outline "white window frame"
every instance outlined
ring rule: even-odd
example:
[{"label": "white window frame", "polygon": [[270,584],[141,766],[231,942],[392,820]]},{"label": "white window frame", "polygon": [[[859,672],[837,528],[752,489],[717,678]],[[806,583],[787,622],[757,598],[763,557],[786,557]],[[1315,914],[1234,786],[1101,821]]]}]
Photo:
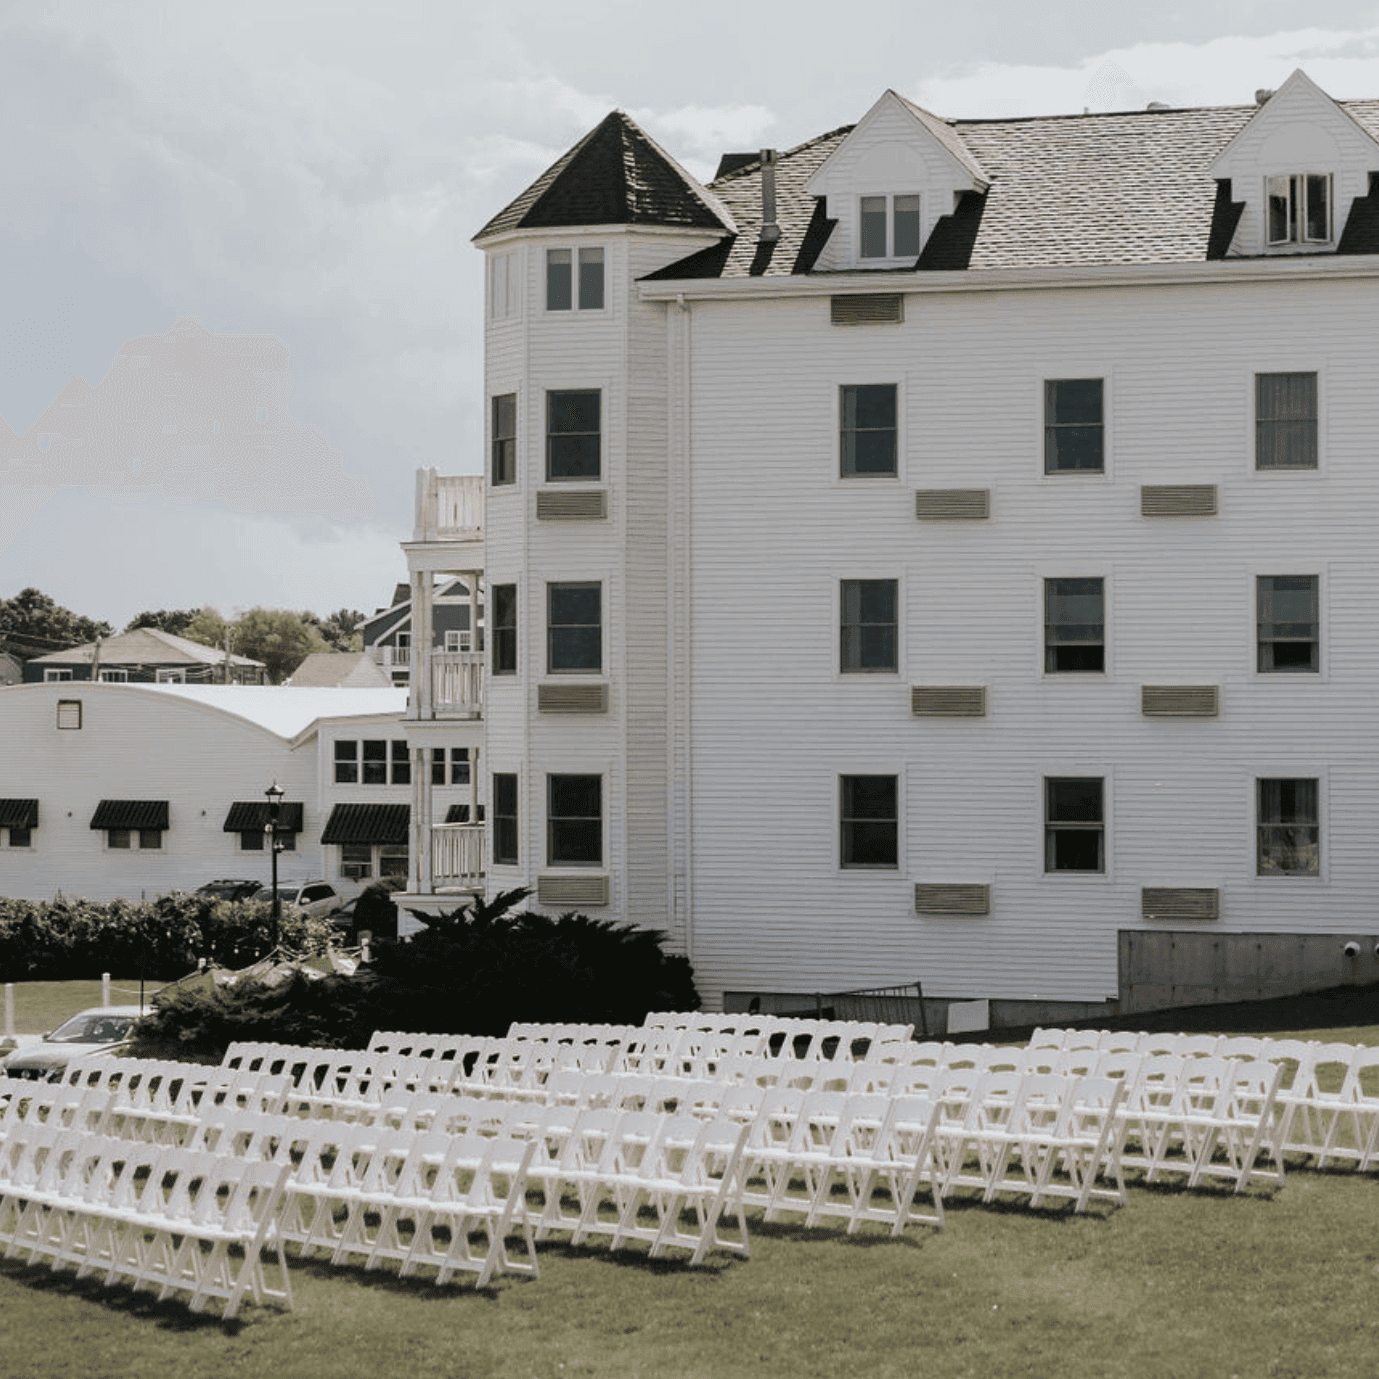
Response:
[{"label": "white window frame", "polygon": [[127,683],[129,679],[128,669],[118,668],[104,668],[99,671],[99,681],[103,683]]},{"label": "white window frame", "polygon": [[[1086,566],[1069,568],[1065,563],[1038,565],[1035,570],[1036,623],[1037,631],[1037,676],[1043,684],[1089,684],[1114,682],[1114,640],[1115,636],[1114,601],[1114,568],[1090,560]],[[1046,580],[1062,578],[1101,578],[1103,583],[1103,671],[1046,671],[1045,666],[1045,586]]]},{"label": "white window frame", "polygon": [[[1305,556],[1295,559],[1291,556],[1280,557],[1288,568],[1253,569],[1246,577],[1248,629],[1248,673],[1254,685],[1280,683],[1296,687],[1323,684],[1329,681],[1329,658],[1331,647],[1329,616],[1330,564]],[[1315,574],[1318,580],[1318,668],[1316,672],[1259,671],[1258,666],[1258,576],[1285,574]]]},{"label": "white window frame", "polygon": [[[1248,880],[1265,889],[1265,893],[1273,893],[1277,887],[1293,885],[1316,886],[1330,882],[1329,851],[1331,842],[1329,765],[1312,760],[1282,760],[1263,758],[1252,769],[1242,772],[1241,791],[1243,805],[1242,816],[1246,826],[1243,832],[1243,874]],[[1315,779],[1318,783],[1318,874],[1284,873],[1260,875],[1257,870],[1258,854],[1258,781],[1266,779]]]},{"label": "white window frame", "polygon": [[[105,851],[120,854],[158,852],[167,852],[164,836],[168,829],[148,830],[135,828],[107,829],[102,830]],[[126,833],[130,835],[129,847],[120,847],[112,844],[111,835],[115,833]],[[141,835],[146,832],[156,832],[159,836],[159,843],[153,847],[143,846]]]},{"label": "white window frame", "polygon": [[511,250],[506,252],[490,254],[489,262],[488,285],[489,291],[489,319],[497,321],[514,319],[520,315],[520,250]]},{"label": "white window frame", "polygon": [[[1074,760],[1046,760],[1040,763],[1032,794],[1032,818],[1036,824],[1031,852],[1033,865],[1039,884],[1057,886],[1104,886],[1114,882],[1115,772],[1111,763],[1103,761]],[[1074,778],[1100,778],[1103,783],[1102,854],[1103,868],[1101,872],[1079,871],[1045,871],[1046,850],[1047,798],[1045,782],[1049,779],[1069,779]]]},{"label": "white window frame", "polygon": [[[545,312],[551,316],[585,316],[607,312],[610,281],[609,269],[610,249],[604,244],[587,244],[556,245],[547,249],[543,258],[544,276],[542,286]],[[570,253],[571,303],[569,307],[551,307],[550,302],[549,273],[552,253]],[[584,306],[581,299],[581,268],[585,254],[599,256],[602,269],[602,300],[598,306]]]},{"label": "white window frame", "polygon": [[73,680],[73,673],[71,669],[54,667],[44,667],[44,683],[65,683]]},{"label": "white window frame", "polygon": [[[908,766],[894,755],[881,759],[849,756],[831,762],[831,774],[826,778],[821,776],[819,789],[831,791],[831,804],[828,816],[831,831],[828,838],[831,859],[830,870],[835,877],[844,878],[850,887],[869,884],[889,887],[897,884],[908,885],[910,874],[908,839]],[[844,776],[878,776],[894,776],[896,780],[896,797],[897,863],[894,868],[885,866],[842,866],[842,780]]]},{"label": "white window frame", "polygon": [[[1066,358],[1053,357],[1045,360],[1038,378],[1029,380],[1030,453],[1034,461],[1036,482],[1042,485],[1109,484],[1114,480],[1115,442],[1115,371],[1106,359]],[[1045,467],[1046,423],[1046,384],[1051,381],[1097,379],[1102,381],[1102,452],[1103,466],[1101,470],[1072,470],[1048,472]]]},{"label": "white window frame", "polygon": [[[1277,483],[1310,482],[1328,473],[1328,447],[1327,442],[1329,394],[1328,384],[1329,358],[1317,356],[1306,358],[1265,355],[1252,363],[1242,380],[1243,418],[1243,457],[1245,473],[1251,482]],[[1293,374],[1314,373],[1317,379],[1317,464],[1315,468],[1275,467],[1259,468],[1257,449],[1257,376],[1261,374]]]},{"label": "white window frame", "polygon": [[158,669],[155,673],[155,683],[186,683],[186,671],[179,669]]},{"label": "white window frame", "polygon": [[[542,853],[542,870],[558,872],[568,869],[579,871],[604,871],[608,869],[610,832],[608,776],[605,771],[570,767],[562,770],[547,770],[544,774],[544,804],[541,824],[544,836]],[[598,817],[600,828],[600,858],[596,861],[556,861],[551,858],[552,843],[551,814],[551,781],[555,775],[593,777],[600,781],[600,811]]]},{"label": "white window frame", "polygon": [[[833,425],[832,476],[834,484],[854,488],[859,485],[903,484],[905,479],[906,435],[906,387],[903,379],[875,379],[866,381],[851,378],[835,383],[833,402]],[[895,469],[889,473],[844,474],[842,470],[842,444],[844,413],[844,389],[864,386],[892,386],[895,391]]]},{"label": "white window frame", "polygon": [[[891,266],[912,264],[923,250],[924,238],[924,202],[921,193],[916,190],[892,192],[869,191],[858,194],[855,207],[856,245],[856,260],[859,266]],[[884,199],[886,203],[886,254],[882,256],[863,256],[862,203],[873,199]],[[918,202],[917,215],[919,244],[915,254],[897,255],[895,251],[895,203],[897,199],[912,197]]]},{"label": "white window frame", "polygon": [[[1262,228],[1266,250],[1298,248],[1332,244],[1335,238],[1335,175],[1330,172],[1287,171],[1264,175],[1264,185]],[[1327,212],[1326,233],[1324,237],[1314,237],[1307,233],[1308,179],[1313,177],[1324,179],[1326,184]],[[1275,239],[1270,237],[1271,203],[1274,183],[1287,180],[1288,186],[1287,195],[1289,210],[1288,217],[1292,232],[1282,239]]]},{"label": "white window frame", "polygon": [[[908,572],[905,566],[868,567],[864,565],[833,569],[830,596],[829,652],[834,682],[852,685],[867,682],[889,684],[907,675],[907,590]],[[896,584],[896,670],[843,671],[842,665],[841,642],[843,581],[890,581]],[[875,774],[879,772],[860,771],[850,774]]]}]

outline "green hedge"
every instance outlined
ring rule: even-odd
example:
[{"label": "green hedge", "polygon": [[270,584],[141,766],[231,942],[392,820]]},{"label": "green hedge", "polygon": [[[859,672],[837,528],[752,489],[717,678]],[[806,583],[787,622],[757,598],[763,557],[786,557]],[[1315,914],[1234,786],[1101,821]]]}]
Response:
[{"label": "green hedge", "polygon": [[243,979],[232,988],[172,993],[158,1001],[159,1010],[141,1025],[140,1051],[151,1055],[217,1057],[232,1040],[278,1041],[328,1047],[363,1047],[375,1029],[502,1036],[513,1021],[550,1022],[640,1023],[651,1010],[697,1010],[699,1003],[688,958],[664,952],[664,934],[572,913],[557,918],[531,913],[509,914],[527,890],[503,894],[493,902],[427,922],[429,927],[407,942],[378,948],[374,962],[353,975],[293,976],[273,985]]},{"label": "green hedge", "polygon": [[[0,899],[0,981],[93,979],[105,971],[166,981],[184,975],[203,959],[215,964],[241,968],[268,952],[271,946],[271,907],[263,903],[217,901],[194,895],[170,895],[143,902],[62,899],[38,902]],[[281,918],[282,945],[291,952],[313,953],[325,949],[332,932],[329,924],[287,910]]]}]

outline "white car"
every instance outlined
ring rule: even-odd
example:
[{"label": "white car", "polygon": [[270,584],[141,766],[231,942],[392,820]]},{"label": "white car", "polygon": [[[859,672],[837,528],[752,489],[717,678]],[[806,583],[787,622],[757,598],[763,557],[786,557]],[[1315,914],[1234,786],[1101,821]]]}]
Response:
[{"label": "white car", "polygon": [[[329,917],[344,906],[346,899],[329,881],[318,881],[278,883],[278,894],[283,908],[292,907],[312,917]],[[251,897],[256,902],[271,903],[273,898],[272,886],[265,886]]]}]

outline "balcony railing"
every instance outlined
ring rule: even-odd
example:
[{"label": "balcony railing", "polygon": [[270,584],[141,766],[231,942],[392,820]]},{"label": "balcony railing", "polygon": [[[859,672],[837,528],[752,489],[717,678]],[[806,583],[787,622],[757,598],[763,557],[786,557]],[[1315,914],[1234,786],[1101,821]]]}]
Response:
[{"label": "balcony railing", "polygon": [[432,667],[432,713],[437,716],[480,717],[482,712],[483,663],[485,655],[481,652],[451,652],[433,651],[430,658]]},{"label": "balcony railing", "polygon": [[432,883],[435,890],[482,889],[484,882],[485,825],[481,824],[439,824],[432,826]]},{"label": "balcony railing", "polygon": [[374,663],[384,668],[390,668],[394,666],[408,666],[410,662],[411,645],[374,645],[368,648],[370,656]]},{"label": "balcony railing", "polygon": [[484,521],[484,479],[482,475],[445,476],[432,468],[417,470],[414,541],[482,540]]}]

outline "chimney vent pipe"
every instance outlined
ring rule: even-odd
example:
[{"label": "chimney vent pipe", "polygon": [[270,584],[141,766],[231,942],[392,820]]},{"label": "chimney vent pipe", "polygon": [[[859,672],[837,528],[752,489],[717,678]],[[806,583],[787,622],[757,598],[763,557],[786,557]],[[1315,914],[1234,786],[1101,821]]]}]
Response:
[{"label": "chimney vent pipe", "polygon": [[780,239],[781,231],[776,218],[776,173],[777,153],[774,149],[762,150],[760,155],[762,188],[762,223],[757,242],[763,244],[774,243]]}]

